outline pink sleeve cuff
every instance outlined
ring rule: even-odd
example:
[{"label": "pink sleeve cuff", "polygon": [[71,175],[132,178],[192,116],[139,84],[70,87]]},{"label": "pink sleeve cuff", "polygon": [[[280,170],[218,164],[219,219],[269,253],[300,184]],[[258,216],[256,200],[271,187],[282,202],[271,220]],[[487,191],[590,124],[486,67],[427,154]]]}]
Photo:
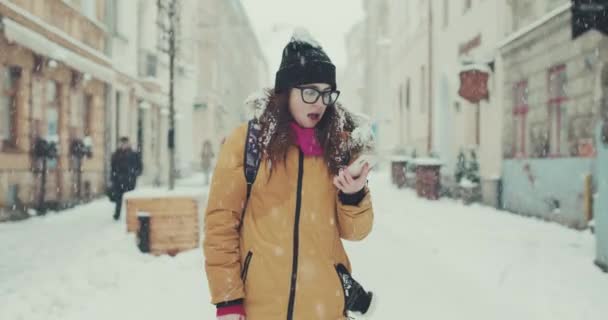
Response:
[{"label": "pink sleeve cuff", "polygon": [[217,308],[217,312],[216,315],[217,317],[227,315],[236,314],[245,316],[245,310],[243,304],[239,304],[237,305],[228,306]]}]

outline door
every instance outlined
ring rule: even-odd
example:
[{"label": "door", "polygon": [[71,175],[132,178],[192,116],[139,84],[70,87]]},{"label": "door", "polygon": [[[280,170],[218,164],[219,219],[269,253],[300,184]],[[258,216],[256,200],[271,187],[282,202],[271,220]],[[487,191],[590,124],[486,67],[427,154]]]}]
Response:
[{"label": "door", "polygon": [[[59,97],[59,86],[56,81],[48,80],[46,86],[45,98],[46,100],[46,141],[53,142],[57,145],[59,144],[59,112],[60,108]],[[45,186],[45,202],[59,202],[60,200],[61,189],[60,184],[60,172],[58,164],[59,159],[47,159],[47,174]]]}]

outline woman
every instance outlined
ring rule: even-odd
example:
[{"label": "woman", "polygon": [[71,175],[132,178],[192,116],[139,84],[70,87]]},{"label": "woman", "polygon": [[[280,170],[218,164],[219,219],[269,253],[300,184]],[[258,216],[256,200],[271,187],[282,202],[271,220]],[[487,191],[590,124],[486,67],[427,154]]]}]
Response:
[{"label": "woman", "polygon": [[204,247],[206,271],[213,303],[217,306],[217,319],[277,320],[345,319],[347,299],[344,288],[353,286],[344,284],[344,273],[352,270],[341,240],[361,240],[368,235],[372,228],[373,214],[370,196],[366,183],[370,168],[366,165],[359,177],[353,177],[343,168],[347,161],[371,146],[363,139],[355,138],[366,135],[358,133],[356,118],[335,103],[340,93],[336,90],[335,67],[320,46],[306,36],[295,34],[284,50],[281,66],[276,75],[275,88],[268,93],[267,100],[257,119],[260,126],[260,145],[262,160],[248,200],[243,160],[248,125],[241,126],[228,137],[221,150],[212,180],[205,218],[205,232]]}]

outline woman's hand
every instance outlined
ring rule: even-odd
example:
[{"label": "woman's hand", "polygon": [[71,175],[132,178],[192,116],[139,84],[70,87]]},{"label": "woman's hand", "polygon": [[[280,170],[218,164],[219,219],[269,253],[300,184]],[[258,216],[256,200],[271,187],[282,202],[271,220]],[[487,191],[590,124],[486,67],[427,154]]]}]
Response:
[{"label": "woman's hand", "polygon": [[335,186],[345,194],[354,194],[358,192],[363,189],[367,182],[367,177],[370,171],[370,166],[366,163],[363,167],[362,171],[359,177],[356,178],[352,177],[348,170],[340,169],[339,175],[335,176],[333,182]]}]

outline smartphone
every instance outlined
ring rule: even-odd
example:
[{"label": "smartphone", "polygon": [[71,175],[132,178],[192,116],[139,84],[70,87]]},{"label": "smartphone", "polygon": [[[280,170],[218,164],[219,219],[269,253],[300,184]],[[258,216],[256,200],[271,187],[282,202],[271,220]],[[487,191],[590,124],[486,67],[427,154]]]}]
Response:
[{"label": "smartphone", "polygon": [[375,166],[377,162],[377,158],[375,155],[369,154],[362,154],[353,162],[347,167],[348,172],[354,177],[358,177],[362,172],[362,171],[365,164],[366,162],[369,166],[371,168]]}]

